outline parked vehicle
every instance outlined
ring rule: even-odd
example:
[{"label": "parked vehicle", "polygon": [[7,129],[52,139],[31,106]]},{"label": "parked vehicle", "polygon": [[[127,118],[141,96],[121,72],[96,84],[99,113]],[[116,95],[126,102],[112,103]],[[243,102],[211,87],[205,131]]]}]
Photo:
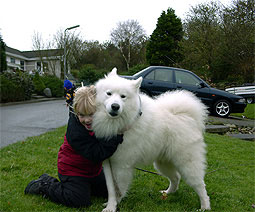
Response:
[{"label": "parked vehicle", "polygon": [[150,96],[154,96],[170,90],[181,89],[188,90],[192,92],[202,100],[208,107],[210,112],[215,115],[221,117],[228,117],[230,113],[243,113],[246,106],[245,99],[242,97],[217,89],[211,87],[204,81],[192,72],[190,71],[178,68],[159,66],[150,66],[131,76],[121,76],[129,79],[136,79],[143,76],[143,79],[140,90]]},{"label": "parked vehicle", "polygon": [[225,91],[241,96],[244,98],[245,98],[246,102],[250,104],[255,102],[255,84],[249,86],[235,87],[225,89]]}]

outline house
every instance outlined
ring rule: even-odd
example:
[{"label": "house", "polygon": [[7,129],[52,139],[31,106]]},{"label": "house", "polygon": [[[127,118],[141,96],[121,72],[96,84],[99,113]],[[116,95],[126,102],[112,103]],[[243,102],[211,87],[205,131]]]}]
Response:
[{"label": "house", "polygon": [[5,49],[6,53],[7,69],[9,71],[18,69],[31,74],[37,71],[40,74],[47,73],[52,74],[58,77],[59,78],[61,78],[61,62],[63,54],[63,50],[59,49],[42,50],[30,51],[20,51],[16,49],[6,46]]}]

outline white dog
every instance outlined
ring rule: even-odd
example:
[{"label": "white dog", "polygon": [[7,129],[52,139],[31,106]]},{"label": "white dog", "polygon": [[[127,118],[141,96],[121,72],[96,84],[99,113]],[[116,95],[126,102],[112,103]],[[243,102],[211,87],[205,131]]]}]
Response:
[{"label": "white dog", "polygon": [[127,191],[132,179],[134,167],[141,164],[150,164],[154,162],[154,166],[160,173],[168,178],[170,182],[169,188],[163,192],[170,193],[175,192],[178,188],[181,176],[193,188],[200,198],[201,209],[210,209],[210,203],[205,186],[204,180],[206,159],[205,156],[206,153],[203,135],[205,127],[204,123],[207,116],[207,112],[206,108],[197,97],[187,91],[178,91],[165,93],[158,97],[153,99],[139,92],[139,88],[142,80],[142,78],[135,80],[129,80],[119,77],[115,67],[105,78],[100,80],[96,83],[98,108],[93,120],[93,128],[97,137],[110,137],[124,131],[124,140],[112,157],[104,162],[104,168],[109,196],[107,206],[103,211],[116,211],[117,205],[125,195]]}]

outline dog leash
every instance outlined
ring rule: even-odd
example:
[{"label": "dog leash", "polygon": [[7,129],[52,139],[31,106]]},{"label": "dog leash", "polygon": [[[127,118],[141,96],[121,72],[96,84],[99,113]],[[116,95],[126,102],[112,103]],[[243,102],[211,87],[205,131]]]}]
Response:
[{"label": "dog leash", "polygon": [[141,171],[153,174],[157,175],[162,176],[161,174],[154,172],[146,170],[139,168],[135,167],[135,169]]}]

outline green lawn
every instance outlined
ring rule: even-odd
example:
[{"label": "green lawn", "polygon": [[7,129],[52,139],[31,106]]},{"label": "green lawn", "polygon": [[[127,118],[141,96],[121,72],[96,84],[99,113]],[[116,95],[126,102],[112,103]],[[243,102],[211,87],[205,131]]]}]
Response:
[{"label": "green lawn", "polygon": [[[63,136],[65,132],[65,126],[56,130],[37,137],[31,137],[25,141],[10,145],[0,150],[1,156],[1,160],[0,164],[1,172],[0,176],[1,188],[0,203],[1,201],[0,211],[18,211],[22,212],[39,211],[55,212],[80,211],[102,211],[105,200],[101,199],[93,199],[93,205],[87,209],[74,209],[55,204],[39,196],[28,195],[24,195],[24,190],[28,182],[39,177],[42,173],[47,173],[53,176],[57,177],[57,153],[59,148],[63,141]],[[237,212],[246,211],[254,211],[255,198],[255,146],[254,142],[247,142],[225,136],[221,136],[213,134],[206,134],[205,138],[208,145],[208,168],[205,180],[211,201],[212,211],[222,212],[225,211]],[[164,201],[158,191],[167,187],[168,183],[166,179],[160,176],[150,174],[139,171],[135,171],[134,179],[127,197],[119,204],[120,211],[196,211],[200,206],[199,200],[196,194],[185,182],[181,181],[179,190],[174,194],[169,195]],[[153,170],[152,166],[141,167],[149,170]]]},{"label": "green lawn", "polygon": [[255,105],[254,103],[252,104],[247,104],[247,108],[246,106],[244,113],[234,113],[230,115],[241,117],[243,116],[249,119],[255,119]]}]

